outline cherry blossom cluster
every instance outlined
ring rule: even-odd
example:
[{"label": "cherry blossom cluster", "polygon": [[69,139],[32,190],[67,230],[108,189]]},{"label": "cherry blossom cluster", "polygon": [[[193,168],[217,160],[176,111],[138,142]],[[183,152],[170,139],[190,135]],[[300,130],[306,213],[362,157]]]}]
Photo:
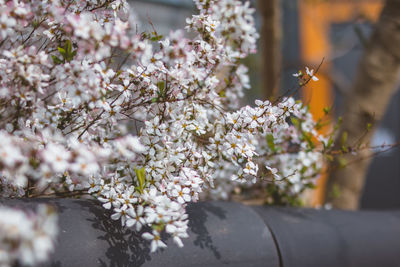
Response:
[{"label": "cherry blossom cluster", "polygon": [[13,266],[17,263],[24,265],[36,265],[45,261],[54,248],[54,244],[57,233],[57,215],[52,209],[45,205],[38,205],[36,212],[29,212],[2,206],[0,209],[0,266]]},{"label": "cherry blossom cluster", "polygon": [[[243,90],[250,87],[246,67],[239,61],[256,50],[257,35],[250,5],[237,0],[195,0],[199,13],[187,19],[186,29],[192,38],[186,37],[184,30],[173,31],[166,37],[160,36],[154,28],[152,32],[138,32],[135,21],[129,16],[130,7],[122,0],[65,1],[61,0],[34,1],[0,0],[0,167],[1,195],[5,197],[74,196],[93,195],[111,214],[111,219],[120,221],[122,225],[143,232],[142,237],[151,242],[151,252],[166,246],[161,237],[164,232],[171,237],[178,246],[183,246],[182,238],[187,238],[188,223],[187,204],[203,198],[228,198],[235,186],[269,181],[280,190],[288,190],[289,194],[298,194],[321,167],[322,156],[314,144],[323,139],[315,130],[316,124],[305,106],[289,97],[282,98],[275,102],[257,101],[254,107],[247,106],[239,108]],[[312,70],[307,69],[308,79],[316,80]]]},{"label": "cherry blossom cluster", "polygon": [[318,134],[316,130],[317,123],[313,119],[307,108],[301,102],[297,102],[292,98],[284,98],[275,106],[269,101],[256,100],[256,107],[246,106],[235,112],[226,114],[217,125],[225,125],[215,137],[210,139],[209,149],[214,150],[212,158],[217,158],[216,162],[224,162],[219,166],[215,175],[217,186],[208,190],[212,197],[223,198],[228,198],[229,192],[233,192],[238,182],[246,186],[256,183],[267,184],[280,194],[279,196],[297,197],[307,188],[314,184],[315,178],[322,166],[323,154],[315,148],[315,140],[322,142],[324,137]]}]

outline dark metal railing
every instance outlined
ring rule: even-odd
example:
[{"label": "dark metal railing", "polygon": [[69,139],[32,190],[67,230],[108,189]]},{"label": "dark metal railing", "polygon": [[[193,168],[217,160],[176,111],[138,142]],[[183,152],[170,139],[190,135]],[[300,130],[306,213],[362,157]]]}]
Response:
[{"label": "dark metal railing", "polygon": [[59,232],[57,245],[49,263],[44,266],[229,266],[269,266],[274,267],[301,266],[400,266],[400,211],[359,211],[355,212],[331,210],[332,211],[294,208],[246,206],[237,203],[225,202],[202,202],[189,205],[187,209],[190,218],[189,229],[189,238],[184,240],[184,248],[178,248],[171,239],[167,239],[168,249],[150,254],[149,244],[140,237],[140,233],[121,227],[120,222],[111,220],[107,211],[94,201],[72,199],[4,200],[0,201],[6,205],[26,207],[34,206],[39,202],[46,202],[57,207],[59,215]]}]

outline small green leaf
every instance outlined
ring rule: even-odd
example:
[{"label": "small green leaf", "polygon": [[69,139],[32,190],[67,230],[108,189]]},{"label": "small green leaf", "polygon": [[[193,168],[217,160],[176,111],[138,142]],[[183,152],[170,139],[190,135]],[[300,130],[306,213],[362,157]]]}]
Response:
[{"label": "small green leaf", "polygon": [[291,122],[292,122],[294,126],[299,127],[299,123],[300,124],[298,119],[294,117],[291,117]]},{"label": "small green leaf", "polygon": [[347,131],[344,131],[342,134],[341,138],[340,143],[341,146],[345,146],[347,141],[348,135]]},{"label": "small green leaf", "polygon": [[76,55],[77,51],[78,50],[74,50],[71,54],[71,59]]},{"label": "small green leaf", "polygon": [[334,131],[337,131],[340,127],[342,123],[343,120],[341,116],[340,116],[337,121],[337,122],[334,127]]},{"label": "small green leaf", "polygon": [[276,152],[277,149],[276,149],[274,141],[274,138],[272,134],[267,134],[266,137],[267,144],[270,149],[273,153]]},{"label": "small green leaf", "polygon": [[38,28],[40,26],[40,22],[37,20],[33,20],[32,23],[32,27],[34,28]]},{"label": "small green leaf", "polygon": [[57,48],[61,55],[63,55],[65,58],[66,52],[66,50],[64,48],[58,47]]},{"label": "small green leaf", "polygon": [[304,185],[306,186],[304,187],[311,189],[315,189],[318,187],[313,183],[308,183]]},{"label": "small green leaf", "polygon": [[157,35],[159,36],[154,36],[149,39],[154,42],[155,42],[160,40],[164,37],[161,35]]},{"label": "small green leaf", "polygon": [[159,95],[162,97],[164,97],[165,91],[165,82],[163,81],[159,81],[157,84],[157,86],[159,90]]},{"label": "small green leaf", "polygon": [[53,55],[51,55],[51,57],[53,60],[54,64],[57,64],[55,65],[63,63],[63,60],[62,60],[57,57]]},{"label": "small green leaf", "polygon": [[65,43],[64,48],[67,54],[70,55],[72,50],[71,40],[70,42],[70,40],[66,40]]},{"label": "small green leaf", "polygon": [[331,148],[333,144],[333,140],[332,136],[330,136],[328,141],[327,144],[323,143],[324,147],[325,150]]},{"label": "small green leaf", "polygon": [[303,175],[305,175],[303,174],[307,171],[308,167],[305,166],[304,165],[300,171],[300,174]]},{"label": "small green leaf", "polygon": [[143,167],[139,169],[134,168],[136,175],[139,182],[139,188],[138,188],[140,193],[143,193],[143,191],[146,179],[145,174],[145,168]]},{"label": "small green leaf", "polygon": [[325,115],[329,114],[330,110],[331,112],[331,107],[325,107],[324,106],[323,111]]},{"label": "small green leaf", "polygon": [[[77,50],[73,51],[72,50],[72,45],[70,40],[66,40],[64,44],[64,47],[57,47],[57,49],[62,56],[63,60],[58,60],[57,62],[59,63],[63,63],[66,61],[70,61],[73,59],[77,52]],[[56,63],[56,61],[53,57],[53,59],[55,62]]]},{"label": "small green leaf", "polygon": [[37,169],[39,167],[40,163],[41,162],[37,159],[33,157],[32,156],[29,160],[29,164],[34,168],[32,169]]},{"label": "small green leaf", "polygon": [[165,223],[161,221],[162,222],[160,222],[157,224],[153,224],[152,227],[153,229],[159,232],[162,232],[163,231],[165,227]]},{"label": "small green leaf", "polygon": [[312,140],[312,135],[311,133],[303,132],[303,135],[306,142],[308,143],[309,149],[311,149],[311,150],[315,148],[315,145],[313,141]]}]

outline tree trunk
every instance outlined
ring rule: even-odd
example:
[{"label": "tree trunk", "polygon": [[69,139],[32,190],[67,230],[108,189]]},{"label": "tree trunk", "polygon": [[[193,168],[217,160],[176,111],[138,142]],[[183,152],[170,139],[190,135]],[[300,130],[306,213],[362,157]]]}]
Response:
[{"label": "tree trunk", "polygon": [[[369,142],[377,123],[382,117],[392,95],[396,89],[400,70],[400,0],[387,0],[378,22],[365,50],[359,65],[355,81],[346,99],[343,118],[343,123],[335,145],[338,150],[341,146],[340,140],[345,131],[348,136],[346,145],[354,147],[360,142],[364,144]],[[356,156],[348,155],[341,155],[341,160],[335,159],[336,165],[344,160],[350,164],[342,168],[333,170],[329,177],[326,192],[327,202],[332,204],[334,208],[349,209],[357,209],[359,204],[359,200],[364,184],[366,171],[371,160],[371,152],[367,149],[359,152]],[[373,128],[370,131],[366,132],[368,124],[372,124]]]},{"label": "tree trunk", "polygon": [[265,99],[272,99],[277,96],[279,89],[282,60],[281,41],[282,36],[281,11],[280,0],[259,0],[258,3],[259,9],[262,17],[261,42],[261,51],[263,59],[262,61],[263,95]]}]

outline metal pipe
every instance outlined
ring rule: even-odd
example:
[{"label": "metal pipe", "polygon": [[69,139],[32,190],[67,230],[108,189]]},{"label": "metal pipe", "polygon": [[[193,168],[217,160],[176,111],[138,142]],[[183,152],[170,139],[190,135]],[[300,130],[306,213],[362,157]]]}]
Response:
[{"label": "metal pipe", "polygon": [[58,209],[60,230],[55,252],[52,254],[50,262],[43,266],[218,266],[270,266],[274,267],[333,266],[400,266],[400,211],[359,211],[355,212],[332,210],[320,210],[293,208],[249,206],[230,202],[203,202],[190,204],[187,208],[189,216],[189,238],[184,241],[184,248],[178,248],[171,239],[167,239],[168,249],[150,254],[149,244],[140,237],[140,233],[121,227],[120,222],[111,220],[108,211],[104,210],[99,203],[89,200],[67,199],[1,199],[3,205],[31,208],[40,202],[50,203]]}]

